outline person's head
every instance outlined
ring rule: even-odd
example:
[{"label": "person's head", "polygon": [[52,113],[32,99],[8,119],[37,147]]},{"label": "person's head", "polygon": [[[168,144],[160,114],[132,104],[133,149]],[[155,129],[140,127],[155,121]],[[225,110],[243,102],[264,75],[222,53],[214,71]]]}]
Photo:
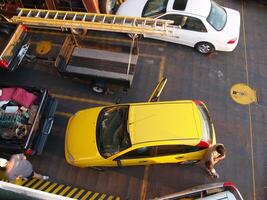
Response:
[{"label": "person's head", "polygon": [[8,162],[6,159],[2,158],[0,158],[0,167],[4,168],[5,167],[7,166]]},{"label": "person's head", "polygon": [[224,145],[221,144],[216,146],[216,150],[219,154],[223,156],[224,155],[226,154],[226,147],[225,149]]}]

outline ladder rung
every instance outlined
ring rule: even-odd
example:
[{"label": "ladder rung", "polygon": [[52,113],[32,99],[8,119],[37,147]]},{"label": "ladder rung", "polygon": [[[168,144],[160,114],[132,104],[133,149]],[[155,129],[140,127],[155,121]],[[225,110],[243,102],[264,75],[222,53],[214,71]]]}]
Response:
[{"label": "ladder rung", "polygon": [[64,18],[63,16],[63,20],[65,20],[68,14],[69,13],[65,13]]},{"label": "ladder rung", "polygon": [[112,24],[114,24],[116,20],[116,16],[115,15],[112,21]]},{"label": "ladder rung", "polygon": [[82,21],[85,21],[86,17],[86,15],[85,13],[82,19]]},{"label": "ladder rung", "polygon": [[58,13],[57,11],[54,17],[54,19],[57,19]]},{"label": "ladder rung", "polygon": [[72,20],[76,20],[77,14],[76,12]]},{"label": "ladder rung", "polygon": [[103,24],[105,22],[106,16],[104,16],[102,20]]},{"label": "ladder rung", "polygon": [[144,27],[146,25],[147,19],[145,19],[143,23]]},{"label": "ladder rung", "polygon": [[96,15],[94,15],[92,19],[92,22],[94,22],[96,18]]},{"label": "ladder rung", "polygon": [[21,9],[18,15],[20,17],[22,15],[23,11],[23,9]]},{"label": "ladder rung", "polygon": [[30,10],[27,15],[26,17],[29,17],[30,16],[32,11]]},{"label": "ladder rung", "polygon": [[48,11],[45,16],[44,18],[46,19],[48,17],[49,13],[49,11]]},{"label": "ladder rung", "polygon": [[136,26],[137,25],[136,22],[136,18],[134,18],[132,25]]},{"label": "ladder rung", "polygon": [[35,17],[39,17],[39,16],[41,12],[39,11],[38,11]]}]

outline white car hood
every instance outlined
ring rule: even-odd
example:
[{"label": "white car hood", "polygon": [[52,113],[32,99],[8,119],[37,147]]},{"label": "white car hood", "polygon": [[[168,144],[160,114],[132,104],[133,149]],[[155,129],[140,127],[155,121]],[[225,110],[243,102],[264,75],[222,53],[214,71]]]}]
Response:
[{"label": "white car hood", "polygon": [[225,26],[222,30],[221,32],[225,34],[225,35],[230,38],[227,39],[239,38],[240,30],[240,13],[237,11],[232,9],[226,8],[224,7],[227,13],[227,21]]},{"label": "white car hood", "polygon": [[121,4],[116,14],[122,16],[128,16],[141,17],[143,9],[147,1],[148,0],[128,0]]}]

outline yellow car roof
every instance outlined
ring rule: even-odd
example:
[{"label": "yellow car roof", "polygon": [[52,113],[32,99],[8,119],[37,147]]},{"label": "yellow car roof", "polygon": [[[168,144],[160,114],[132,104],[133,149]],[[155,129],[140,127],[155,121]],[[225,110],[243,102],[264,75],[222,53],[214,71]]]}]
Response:
[{"label": "yellow car roof", "polygon": [[132,144],[135,144],[147,142],[165,141],[184,140],[190,139],[191,140],[198,140],[202,137],[200,135],[202,126],[201,121],[201,114],[196,105],[193,101],[169,101],[167,102],[163,102],[140,104],[130,104],[129,115],[128,124],[129,122],[129,130]]}]

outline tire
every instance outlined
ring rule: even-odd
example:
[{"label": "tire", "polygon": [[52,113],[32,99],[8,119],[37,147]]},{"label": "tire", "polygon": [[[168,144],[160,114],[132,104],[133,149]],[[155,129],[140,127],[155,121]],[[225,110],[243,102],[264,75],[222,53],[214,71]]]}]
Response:
[{"label": "tire", "polygon": [[179,164],[186,165],[195,164],[199,162],[201,160],[187,160],[189,161],[184,161],[179,163]]},{"label": "tire", "polygon": [[200,53],[204,55],[208,55],[215,51],[215,49],[213,45],[211,43],[207,42],[200,42],[195,45],[195,49]]},{"label": "tire", "polygon": [[93,85],[92,88],[93,92],[100,94],[103,94],[105,91],[106,90],[102,87],[98,85]]},{"label": "tire", "polygon": [[100,0],[99,3],[100,11],[101,13],[112,14],[114,12],[114,8],[116,4],[116,0]]}]

